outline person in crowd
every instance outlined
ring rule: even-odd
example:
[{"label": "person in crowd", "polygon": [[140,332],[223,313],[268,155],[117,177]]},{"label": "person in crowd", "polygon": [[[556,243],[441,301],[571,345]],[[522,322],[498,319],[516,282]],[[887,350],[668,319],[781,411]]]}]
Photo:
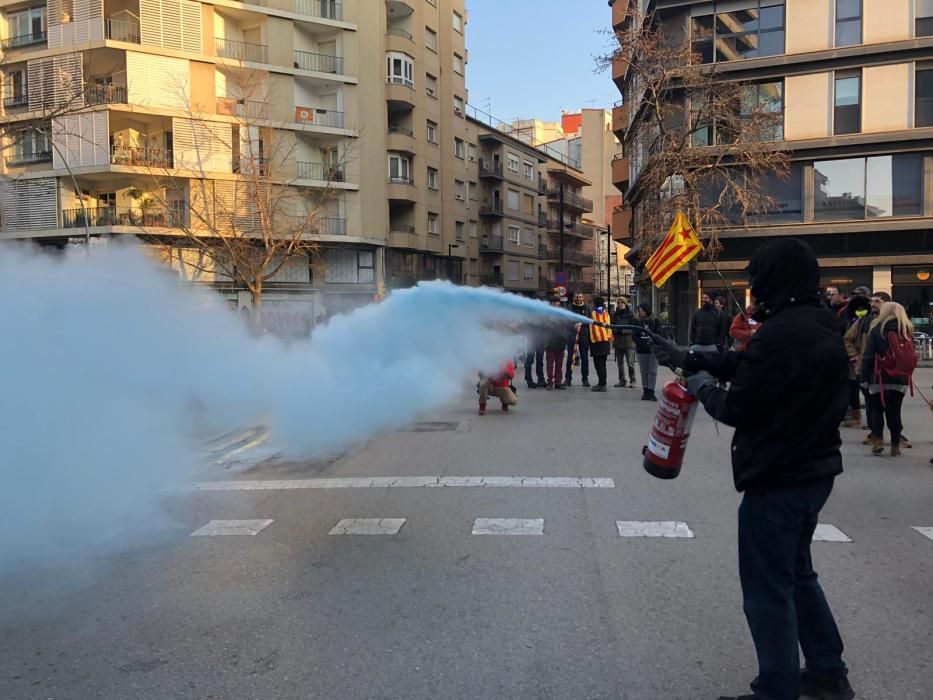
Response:
[{"label": "person in crowd", "polygon": [[524,376],[528,389],[534,389],[547,386],[544,370],[544,356],[545,352],[542,340],[535,333],[529,336],[529,345],[526,353],[524,357]]},{"label": "person in crowd", "polygon": [[878,316],[871,324],[861,364],[861,383],[869,392],[872,444],[871,453],[878,455],[883,453],[883,430],[886,422],[891,435],[890,455],[895,456],[901,455],[901,434],[903,427],[901,412],[904,396],[910,387],[911,376],[917,361],[914,349],[913,326],[903,306],[895,302],[885,302],[880,307]]},{"label": "person in crowd", "polygon": [[843,337],[850,360],[849,397],[849,408],[846,419],[843,424],[846,427],[852,427],[859,428],[862,424],[861,399],[861,391],[859,385],[859,376],[856,372],[856,361],[849,343],[846,339],[850,337],[849,331],[860,326],[862,320],[868,318],[871,310],[871,303],[868,296],[860,293],[865,288],[857,288],[848,300],[843,312],[846,325],[846,332]]},{"label": "person in crowd", "polygon": [[717,339],[717,347],[721,350],[725,349],[731,346],[731,338],[729,334],[733,318],[729,310],[729,306],[725,297],[721,295],[717,295],[714,299],[714,306],[720,317],[720,322],[719,331]]},{"label": "person in crowd", "polygon": [[[563,362],[567,341],[567,334],[563,325],[553,330],[547,338],[545,345],[545,349],[547,380],[547,390],[561,390],[565,388],[562,383],[564,368]],[[548,302],[553,306],[560,307],[560,299],[556,294],[552,294]]]},{"label": "person in crowd", "polygon": [[[811,541],[822,510],[833,489],[835,478],[843,471],[839,425],[847,407],[848,359],[836,323],[819,298],[819,264],[810,246],[797,239],[782,238],[766,242],[753,254],[748,270],[758,320],[764,321],[743,353],[696,353],[664,341],[656,344],[658,358],[664,365],[686,369],[689,388],[715,420],[735,428],[731,452],[734,481],[743,498],[738,514],[739,572],[745,613],[757,654],[758,673],[752,684],[753,695],[724,696],[719,700],[796,700],[802,696],[831,700],[850,700],[855,697],[843,659],[844,643],[811,561]],[[717,378],[732,380],[727,391],[717,386]],[[807,666],[801,671],[799,660],[801,650]]]},{"label": "person in crowd", "polygon": [[[614,348],[619,380],[615,387],[622,388],[628,386],[632,388],[636,387],[635,370],[635,345],[632,330],[615,330],[613,344]],[[635,324],[635,318],[628,304],[629,299],[622,295],[617,301],[612,318],[612,325],[626,325],[630,326]],[[626,366],[628,370],[628,382],[626,382],[625,373]]]},{"label": "person in crowd", "polygon": [[751,339],[759,329],[760,323],[754,317],[756,313],[756,307],[751,303],[746,309],[744,313],[737,314],[730,325],[729,335],[734,341],[733,349],[738,352],[744,351]]},{"label": "person in crowd", "polygon": [[722,330],[721,323],[721,315],[716,309],[709,294],[704,293],[701,298],[701,308],[695,313],[690,326],[690,348],[696,351],[711,352],[717,351]]},{"label": "person in crowd", "polygon": [[[614,337],[613,330],[592,324],[589,327],[590,352],[592,356],[598,379],[597,384],[590,390],[596,392],[607,392],[607,363]],[[597,323],[610,325],[611,317],[602,297],[598,295],[593,297],[593,308],[591,312],[591,319]]]},{"label": "person in crowd", "polygon": [[[568,387],[572,385],[574,363],[579,359],[581,379],[583,387],[589,387],[589,333],[583,324],[576,324],[567,341],[566,351],[567,352],[565,382]],[[572,302],[569,306],[569,310],[588,318],[590,317],[590,308],[586,305],[583,293],[578,291],[573,295]]]},{"label": "person in crowd", "polygon": [[518,399],[511,385],[515,375],[515,367],[513,362],[510,360],[503,364],[500,372],[492,376],[488,376],[480,372],[479,377],[479,415],[485,415],[487,400],[490,394],[500,399],[502,411],[507,412],[511,406],[515,406]]},{"label": "person in crowd", "polygon": [[661,330],[660,322],[652,314],[652,306],[646,302],[641,302],[637,308],[637,320],[636,325],[641,325],[648,333],[642,332],[634,334],[634,339],[643,388],[642,401],[657,401],[655,392],[656,387],[658,363],[652,350],[652,338],[649,333],[659,334]]},{"label": "person in crowd", "polygon": [[[882,303],[892,300],[886,292],[877,292],[871,296],[869,313],[858,317],[847,331],[844,337],[844,343],[865,405],[867,426],[870,430],[872,422],[871,417],[871,404],[867,387],[863,388],[860,384],[863,357],[872,321],[876,318]],[[873,435],[871,431],[862,444],[871,446],[874,442]]]}]

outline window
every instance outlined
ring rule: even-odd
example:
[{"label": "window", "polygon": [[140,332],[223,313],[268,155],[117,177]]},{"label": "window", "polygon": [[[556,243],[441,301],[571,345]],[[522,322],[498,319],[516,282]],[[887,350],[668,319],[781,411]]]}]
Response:
[{"label": "window", "polygon": [[437,99],[437,78],[430,74],[426,74],[426,92],[428,96]]},{"label": "window", "polygon": [[337,249],[328,249],[325,253],[325,279],[327,283],[340,284],[371,284],[375,282],[375,267],[374,263],[375,257],[372,250],[358,250],[339,248]]},{"label": "window", "polygon": [[860,89],[861,77],[860,69],[853,71],[840,71],[835,73],[834,114],[834,134],[840,134],[859,133],[861,126],[860,122],[861,108],[860,101],[861,93]]},{"label": "window", "polygon": [[836,220],[910,216],[918,216],[922,213],[923,193],[923,160],[920,153],[814,162],[814,216],[816,220]]},{"label": "window", "polygon": [[470,238],[478,238],[478,226],[477,221],[471,220],[469,223]]},{"label": "window", "polygon": [[458,221],[455,224],[455,236],[456,240],[460,241],[464,241],[464,222]]},{"label": "window", "polygon": [[475,144],[470,143],[467,147],[468,160],[472,162],[476,162],[477,148]]},{"label": "window", "polygon": [[413,184],[411,173],[411,161],[409,157],[398,153],[390,153],[388,158],[389,166],[389,178],[391,182],[409,184]]},{"label": "window", "polygon": [[437,33],[432,29],[426,26],[425,31],[425,41],[427,48],[433,51],[437,52]]},{"label": "window", "polygon": [[532,163],[525,161],[523,164],[524,178],[530,181],[534,181],[534,166]]},{"label": "window", "polygon": [[933,67],[923,69],[918,65],[915,78],[915,100],[916,98],[914,126],[919,127],[933,126]]},{"label": "window", "polygon": [[507,195],[507,205],[510,209],[515,211],[519,211],[519,192],[516,190],[509,189]]},{"label": "window", "polygon": [[43,6],[8,14],[8,42],[11,47],[21,46],[46,40],[46,8]]},{"label": "window", "polygon": [[537,238],[536,234],[533,230],[529,229],[524,229],[523,234],[522,242],[524,246],[530,248],[534,248],[537,242]]},{"label": "window", "polygon": [[439,215],[433,212],[429,212],[427,216],[427,232],[432,235],[439,235]]},{"label": "window", "polygon": [[464,69],[463,58],[454,52],[453,57],[453,69],[455,73],[462,76],[464,73]]},{"label": "window", "polygon": [[734,9],[698,16],[691,18],[691,29],[692,49],[701,63],[722,62],[755,57],[784,54],[785,24],[784,0],[747,0],[743,2],[729,3]]},{"label": "window", "polygon": [[535,274],[535,267],[533,263],[525,262],[523,265],[523,279],[525,282],[534,280]]},{"label": "window", "polygon": [[734,142],[737,136],[735,130],[741,128],[741,122],[758,113],[774,115],[764,123],[764,128],[756,135],[766,141],[778,141],[783,139],[783,80],[749,84],[742,87],[738,105],[736,105],[738,119],[714,120],[713,125],[705,121],[709,108],[707,104],[695,101],[691,105],[691,124],[696,124],[691,136],[692,146],[705,146]]},{"label": "window", "polygon": [[836,0],[835,47],[854,45],[862,43],[862,0]]},{"label": "window", "polygon": [[470,182],[469,185],[468,196],[469,194],[469,201],[477,201],[477,182]]},{"label": "window", "polygon": [[933,0],[916,0],[915,9],[915,35],[918,37],[929,36],[933,36]]},{"label": "window", "polygon": [[530,216],[534,216],[535,206],[535,197],[530,194],[526,194],[522,193],[522,213]]},{"label": "window", "polygon": [[464,143],[463,139],[455,138],[455,156],[460,159],[464,158]]},{"label": "window", "polygon": [[464,101],[462,97],[454,95],[454,111],[457,116],[463,116],[464,105]]},{"label": "window", "polygon": [[519,265],[518,261],[507,261],[507,277],[508,281],[517,282],[519,279]]},{"label": "window", "polygon": [[13,69],[7,72],[4,79],[3,90],[4,106],[8,107],[26,104],[27,98],[26,86],[27,84],[27,77],[26,68],[20,69]]},{"label": "window", "polygon": [[48,135],[51,126],[47,123],[38,127],[41,131],[31,128],[22,129],[10,132],[10,139],[11,143],[10,154],[7,158],[9,164],[37,163],[51,160],[51,147]]},{"label": "window", "polygon": [[512,153],[507,153],[507,166],[509,171],[514,173],[518,173],[520,168],[520,162],[517,156]]},{"label": "window", "polygon": [[455,184],[454,191],[456,200],[465,201],[466,195],[466,186],[464,181],[459,180],[455,180]]},{"label": "window", "polygon": [[430,120],[428,120],[426,124],[427,127],[426,132],[426,137],[428,142],[434,144],[438,144],[437,133],[437,123]]},{"label": "window", "polygon": [[458,12],[454,11],[453,16],[452,24],[454,30],[460,33],[463,33],[463,17]]},{"label": "window", "polygon": [[438,169],[431,167],[427,167],[427,185],[429,189],[434,190],[438,190]]},{"label": "window", "polygon": [[515,226],[508,226],[508,240],[510,244],[516,245],[516,246],[520,244],[520,231],[519,227]]},{"label": "window", "polygon": [[391,52],[387,54],[386,62],[387,66],[387,82],[395,84],[401,84],[410,88],[414,87],[413,77],[414,73],[414,62],[412,58],[406,54],[398,52]]}]

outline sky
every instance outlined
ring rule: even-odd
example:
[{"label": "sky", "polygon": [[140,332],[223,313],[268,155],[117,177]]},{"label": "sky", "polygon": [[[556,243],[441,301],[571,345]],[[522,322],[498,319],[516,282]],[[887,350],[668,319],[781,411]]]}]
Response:
[{"label": "sky", "polygon": [[518,117],[557,121],[562,111],[571,111],[586,107],[602,107],[609,109],[620,96],[608,72],[594,73],[594,55],[604,52],[609,39],[597,33],[611,26],[611,10],[606,0],[466,0],[469,22],[466,36],[470,59],[466,70],[470,104],[506,122]]}]

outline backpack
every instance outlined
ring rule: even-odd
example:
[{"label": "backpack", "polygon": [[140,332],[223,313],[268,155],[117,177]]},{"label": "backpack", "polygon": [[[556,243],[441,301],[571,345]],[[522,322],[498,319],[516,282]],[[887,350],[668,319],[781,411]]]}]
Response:
[{"label": "backpack", "polygon": [[918,364],[918,360],[913,340],[904,337],[893,330],[889,330],[885,336],[889,349],[883,354],[876,355],[875,362],[875,376],[881,388],[883,403],[883,375],[906,379],[910,389],[910,395],[913,396],[913,390],[912,375]]}]

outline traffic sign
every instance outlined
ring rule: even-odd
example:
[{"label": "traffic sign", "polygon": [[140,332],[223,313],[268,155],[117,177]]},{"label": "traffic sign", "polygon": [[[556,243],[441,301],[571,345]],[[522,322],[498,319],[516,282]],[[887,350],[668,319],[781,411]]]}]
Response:
[{"label": "traffic sign", "polygon": [[557,272],[555,275],[555,284],[563,287],[567,285],[568,281],[568,276],[566,272]]},{"label": "traffic sign", "polygon": [[630,285],[628,290],[630,295],[633,295],[637,294],[638,290],[638,286],[636,285]]},{"label": "traffic sign", "polygon": [[560,285],[555,288],[555,290],[558,295],[562,298],[567,296],[568,292],[567,288],[564,286]]}]

